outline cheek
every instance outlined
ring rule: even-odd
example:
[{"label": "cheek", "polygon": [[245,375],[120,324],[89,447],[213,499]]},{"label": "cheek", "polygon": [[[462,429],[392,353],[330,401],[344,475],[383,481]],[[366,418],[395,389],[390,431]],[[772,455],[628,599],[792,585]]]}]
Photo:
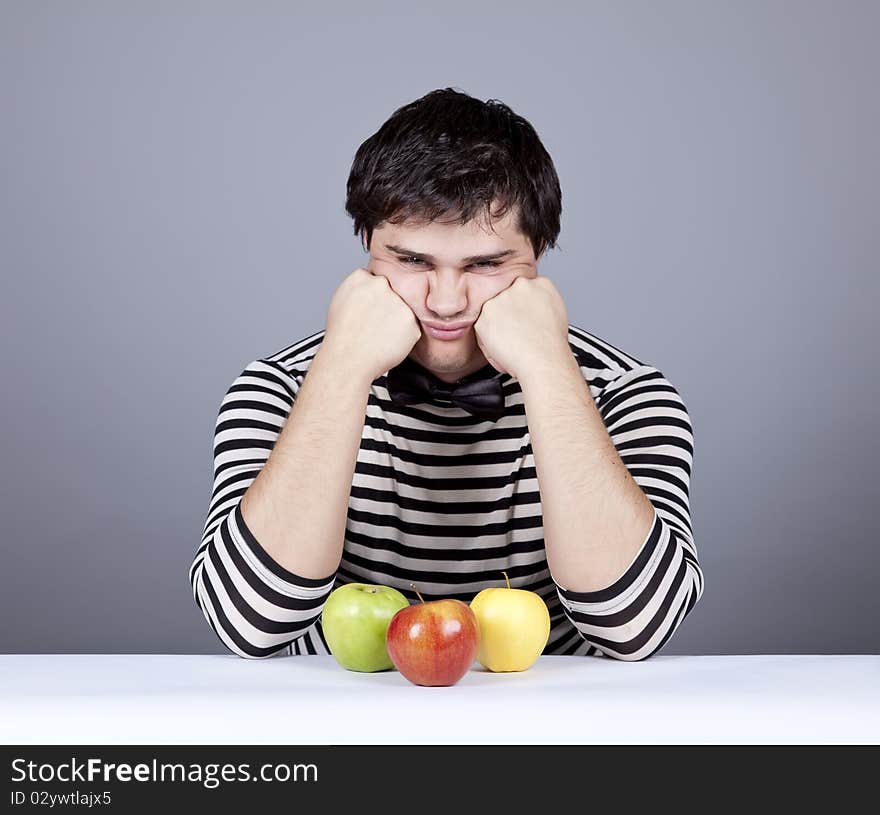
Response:
[{"label": "cheek", "polygon": [[509,278],[495,277],[474,280],[469,289],[469,299],[472,305],[477,308],[481,308],[484,302],[492,298],[509,287],[513,281]]},{"label": "cheek", "polygon": [[[422,314],[429,292],[428,275],[409,274],[397,272],[391,264],[383,264],[382,272],[395,292],[405,301],[416,314]],[[515,278],[508,276],[482,277],[469,275],[466,284],[466,294],[470,311],[478,313],[483,303],[508,288]]]},{"label": "cheek", "polygon": [[425,287],[415,276],[396,273],[392,268],[384,267],[382,272],[392,288],[411,308],[417,303],[424,300],[425,294]]}]

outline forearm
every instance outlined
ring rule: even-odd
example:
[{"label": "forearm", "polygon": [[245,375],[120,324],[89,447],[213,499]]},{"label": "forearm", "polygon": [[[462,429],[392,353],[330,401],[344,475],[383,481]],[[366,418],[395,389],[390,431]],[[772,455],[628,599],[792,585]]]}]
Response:
[{"label": "forearm", "polygon": [[321,346],[313,360],[282,431],[266,463],[243,497],[241,503],[242,516],[255,537],[274,560],[289,571],[307,578],[324,578],[336,571],[341,558],[349,497],[371,383],[329,346]]},{"label": "forearm", "polygon": [[572,591],[587,592],[605,588],[619,578],[635,557],[650,531],[654,517],[653,506],[620,459],[575,358],[561,354],[539,370],[520,379],[541,496],[546,555],[551,574],[557,584]]}]

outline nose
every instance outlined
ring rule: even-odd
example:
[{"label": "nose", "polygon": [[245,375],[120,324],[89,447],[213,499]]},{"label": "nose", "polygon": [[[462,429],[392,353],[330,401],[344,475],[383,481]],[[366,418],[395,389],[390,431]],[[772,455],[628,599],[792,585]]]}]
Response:
[{"label": "nose", "polygon": [[429,309],[440,318],[445,319],[457,315],[466,313],[468,300],[465,280],[462,274],[454,270],[433,270],[428,273],[428,291],[426,302]]}]

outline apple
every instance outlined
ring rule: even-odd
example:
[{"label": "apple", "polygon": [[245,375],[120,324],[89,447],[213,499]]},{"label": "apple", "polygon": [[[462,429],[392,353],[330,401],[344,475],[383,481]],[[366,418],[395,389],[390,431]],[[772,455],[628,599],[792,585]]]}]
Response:
[{"label": "apple", "polygon": [[478,621],[481,637],[478,660],[487,669],[494,672],[523,671],[530,667],[541,654],[549,638],[550,620],[548,608],[542,598],[533,591],[511,588],[506,572],[502,572],[507,582],[507,587],[487,588],[479,592],[469,604]]},{"label": "apple", "polygon": [[385,638],[390,621],[397,612],[409,606],[409,601],[401,592],[388,586],[359,583],[350,583],[339,586],[332,591],[325,602],[322,612],[322,624],[324,635],[331,653],[342,667],[352,671],[373,672],[392,669],[393,665],[386,649]]},{"label": "apple", "polygon": [[415,591],[421,602],[398,611],[389,624],[386,636],[388,654],[398,671],[413,684],[424,686],[450,686],[459,681],[473,664],[479,648],[480,632],[476,618],[467,603],[451,598],[425,602],[420,594]]}]

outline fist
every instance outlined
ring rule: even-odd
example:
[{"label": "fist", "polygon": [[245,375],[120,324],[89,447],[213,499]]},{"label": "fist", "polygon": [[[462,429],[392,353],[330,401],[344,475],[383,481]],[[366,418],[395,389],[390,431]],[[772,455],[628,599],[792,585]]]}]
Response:
[{"label": "fist", "polygon": [[421,329],[416,316],[404,300],[395,292],[386,278],[359,267],[344,279],[332,297],[327,316],[325,334],[322,347],[328,347],[373,380],[403,360],[421,337]]}]

